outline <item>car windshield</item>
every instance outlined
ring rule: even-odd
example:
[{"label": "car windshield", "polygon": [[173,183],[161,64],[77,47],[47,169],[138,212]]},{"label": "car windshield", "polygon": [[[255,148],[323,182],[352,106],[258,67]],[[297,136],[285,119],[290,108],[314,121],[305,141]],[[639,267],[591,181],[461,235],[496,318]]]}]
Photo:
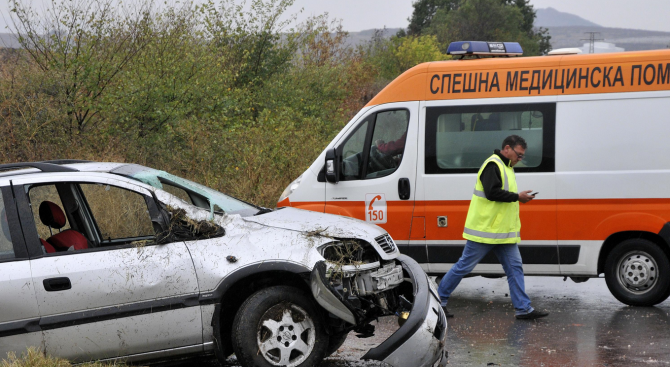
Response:
[{"label": "car windshield", "polygon": [[132,178],[154,187],[165,191],[195,205],[209,210],[215,213],[239,214],[245,216],[257,214],[262,209],[227,195],[205,186],[163,171],[133,164],[122,166],[111,171],[112,173]]}]

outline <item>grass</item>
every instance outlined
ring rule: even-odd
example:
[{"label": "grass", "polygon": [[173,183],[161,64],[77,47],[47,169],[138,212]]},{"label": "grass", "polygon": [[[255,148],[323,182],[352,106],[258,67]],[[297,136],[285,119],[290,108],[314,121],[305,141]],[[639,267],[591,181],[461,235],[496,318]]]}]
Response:
[{"label": "grass", "polygon": [[[8,354],[7,358],[0,361],[0,367],[69,367],[73,366],[71,362],[65,359],[48,356],[45,356],[43,352],[33,347],[31,347],[18,358],[12,351]],[[87,363],[77,364],[78,367],[98,367],[123,366],[123,364],[115,363],[91,362],[85,362]]]}]

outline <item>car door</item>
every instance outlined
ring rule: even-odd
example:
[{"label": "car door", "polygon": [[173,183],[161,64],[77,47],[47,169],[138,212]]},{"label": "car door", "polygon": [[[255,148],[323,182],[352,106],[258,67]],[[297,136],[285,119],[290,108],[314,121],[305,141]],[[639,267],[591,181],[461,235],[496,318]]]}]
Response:
[{"label": "car door", "polygon": [[41,332],[39,328],[39,313],[35,296],[35,288],[31,278],[30,263],[16,212],[16,208],[8,182],[4,182],[0,189],[3,193],[0,197],[0,360],[6,358],[8,352],[13,352],[19,355],[31,346],[40,347],[43,341]]},{"label": "car door", "polygon": [[[116,179],[107,174],[87,173],[71,173],[67,176],[50,175],[48,180],[27,177],[13,180],[14,192],[19,203],[27,245],[37,256],[31,261],[37,301],[40,315],[40,326],[44,333],[45,349],[48,354],[78,361],[144,354],[148,357],[152,352],[156,355],[175,348],[191,348],[193,352],[202,350],[202,330],[200,309],[198,305],[198,286],[193,262],[183,241],[156,246],[153,219],[159,218],[158,210],[149,190],[122,178]],[[42,203],[48,201],[54,210],[63,210],[67,223],[56,229],[45,225],[49,220],[42,211]],[[63,246],[68,247],[65,251],[45,252],[41,243]],[[66,232],[71,235],[63,241],[59,240]],[[86,238],[78,244],[81,235]]]},{"label": "car door", "polygon": [[389,232],[402,252],[409,241],[414,205],[414,192],[415,188],[418,121],[418,102],[407,102],[384,105],[371,110],[338,143],[336,148],[342,160],[339,183],[326,183],[326,203],[325,212],[353,217],[381,226]]}]

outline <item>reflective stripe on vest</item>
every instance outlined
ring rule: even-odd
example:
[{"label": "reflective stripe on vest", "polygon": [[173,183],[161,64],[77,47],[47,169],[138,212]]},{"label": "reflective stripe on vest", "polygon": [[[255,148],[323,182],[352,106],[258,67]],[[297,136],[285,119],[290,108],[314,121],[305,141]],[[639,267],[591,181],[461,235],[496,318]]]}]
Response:
[{"label": "reflective stripe on vest", "polygon": [[482,191],[477,190],[475,189],[473,193],[474,195],[479,197],[487,199],[486,198],[485,193]]},{"label": "reflective stripe on vest", "polygon": [[[507,173],[505,169],[503,169],[504,179],[504,184],[503,188],[505,191],[509,191],[509,182]],[[495,156],[494,155],[493,160],[495,160],[499,163],[504,167],[506,166],[502,160],[499,157]],[[484,163],[487,164],[487,162]]]},{"label": "reflective stripe on vest", "polygon": [[[508,176],[506,170],[503,169],[504,179],[504,183],[503,188],[505,191],[509,191],[509,183]],[[486,199],[485,193],[482,191],[475,189],[474,191],[474,195]],[[491,159],[495,160],[503,166],[505,166],[505,165],[499,157],[496,156]],[[487,159],[482,166],[482,168],[486,166],[488,164],[489,160]]]},{"label": "reflective stripe on vest", "polygon": [[467,228],[464,228],[464,233],[484,238],[497,239],[504,239],[520,237],[520,232],[498,233],[492,233],[479,231]]}]

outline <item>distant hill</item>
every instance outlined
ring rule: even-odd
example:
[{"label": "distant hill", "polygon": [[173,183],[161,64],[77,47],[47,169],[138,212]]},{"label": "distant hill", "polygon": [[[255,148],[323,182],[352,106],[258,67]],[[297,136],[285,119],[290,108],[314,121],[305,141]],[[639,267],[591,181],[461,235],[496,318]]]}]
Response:
[{"label": "distant hill", "polygon": [[[670,32],[651,31],[619,28],[612,28],[596,26],[543,26],[550,30],[552,49],[571,47],[581,47],[585,43],[582,39],[589,38],[585,32],[601,32],[596,38],[604,39],[605,42],[614,43],[618,47],[622,47],[627,51],[647,50],[658,49],[666,49],[670,43]],[[373,35],[375,29],[358,32],[350,32],[348,43],[351,45],[361,44],[370,40]],[[388,28],[384,34],[387,38],[399,32],[399,28]]]},{"label": "distant hill", "polygon": [[[587,38],[586,32],[601,32],[597,38],[602,38],[606,42],[615,43],[617,47],[622,47],[627,51],[659,49],[666,49],[670,44],[670,32],[649,31],[630,29],[601,27],[597,25],[593,26],[584,25],[580,26],[549,26],[544,23],[543,27],[548,28],[551,36],[551,44],[554,49],[569,47],[580,47],[585,43],[582,39]],[[371,39],[375,31],[374,29],[357,32],[349,32],[348,44],[353,45],[363,44]],[[15,36],[8,33],[0,33],[0,48],[19,48],[20,46]],[[384,37],[390,37],[398,32],[401,28],[387,28],[384,32]],[[576,16],[574,17],[588,23],[590,22]],[[549,10],[547,9],[538,9],[538,20],[540,10]],[[557,12],[557,13],[571,15],[566,13]]]},{"label": "distant hill", "polygon": [[17,39],[13,34],[9,33],[0,33],[0,48],[17,48],[21,47]]},{"label": "distant hill", "polygon": [[662,49],[668,48],[670,44],[670,32],[649,31],[641,30],[618,28],[580,26],[558,27],[548,27],[551,37],[551,44],[554,49],[569,47],[580,47],[588,41],[581,40],[589,37],[585,32],[599,32],[596,38],[604,39],[605,42],[614,43],[618,47],[622,47],[627,51]]},{"label": "distant hill", "polygon": [[600,27],[598,24],[591,22],[576,15],[559,11],[550,7],[549,8],[536,10],[536,18],[534,24],[537,27],[551,28],[554,27],[578,26],[587,27]]},{"label": "distant hill", "polygon": [[[376,30],[377,29],[368,29],[370,30],[365,30],[357,32],[349,32],[348,44],[355,45],[362,44],[371,40]],[[383,28],[384,37],[389,38],[397,33],[402,28]]]},{"label": "distant hill", "polygon": [[613,43],[618,47],[622,47],[627,51],[659,49],[667,48],[670,43],[670,33],[663,32],[618,28],[611,28],[603,27],[573,14],[558,11],[552,8],[536,9],[537,15],[534,26],[547,28],[551,37],[552,48],[580,47],[587,42],[582,39],[588,38],[587,32],[599,32],[596,38],[602,39],[606,42]]}]

